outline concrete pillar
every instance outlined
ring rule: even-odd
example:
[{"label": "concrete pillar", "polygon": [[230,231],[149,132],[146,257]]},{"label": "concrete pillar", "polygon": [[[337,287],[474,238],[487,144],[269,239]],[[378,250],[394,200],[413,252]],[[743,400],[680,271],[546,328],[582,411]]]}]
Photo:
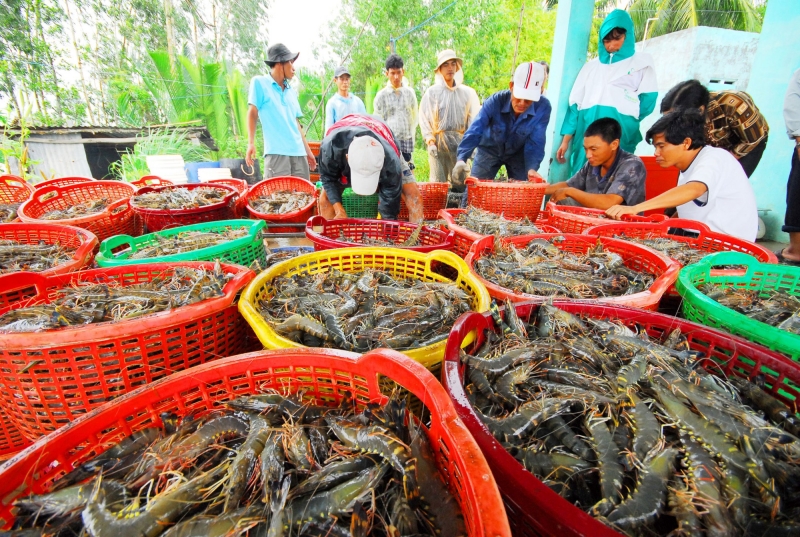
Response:
[{"label": "concrete pillar", "polygon": [[[551,183],[568,180],[568,165],[558,163],[555,159],[555,154],[561,141],[560,131],[569,103],[568,98],[574,82],[581,68],[585,64],[594,11],[594,0],[559,0],[557,18],[550,67],[550,75],[546,96],[551,102],[553,111],[547,129],[547,140],[545,148],[545,158],[540,171]],[[582,140],[577,139],[572,142],[573,147],[581,148]]]},{"label": "concrete pillar", "polygon": [[794,142],[787,138],[783,116],[783,102],[789,79],[794,71],[800,67],[800,0],[769,0],[747,91],[766,118],[770,128],[768,144],[759,165],[751,179],[756,194],[758,209],[771,209],[764,217],[767,228],[767,239],[788,242],[788,235],[780,231],[784,219],[786,188]]}]

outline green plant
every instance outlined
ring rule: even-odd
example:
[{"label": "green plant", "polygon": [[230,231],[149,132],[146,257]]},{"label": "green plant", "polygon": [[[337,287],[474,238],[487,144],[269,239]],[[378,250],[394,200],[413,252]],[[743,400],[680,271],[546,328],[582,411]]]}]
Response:
[{"label": "green plant", "polygon": [[427,150],[420,148],[415,148],[412,154],[412,161],[415,166],[414,174],[417,182],[430,182],[430,169]]},{"label": "green plant", "polygon": [[137,142],[132,152],[128,151],[122,155],[120,160],[113,163],[110,167],[111,174],[120,179],[129,182],[134,181],[149,173],[145,157],[155,155],[181,155],[185,162],[207,161],[212,159],[212,153],[203,145],[197,145],[188,140],[181,129],[157,129],[137,136]]},{"label": "green plant", "polygon": [[19,132],[15,129],[12,131],[7,122],[4,122],[2,135],[0,137],[0,158],[2,158],[3,172],[7,174],[12,174],[11,164],[15,161],[18,169],[18,176],[27,181],[30,177],[30,166],[40,163],[39,161],[31,160],[28,155],[28,149],[25,142],[29,135],[29,131],[25,118],[28,114],[26,113],[21,115],[19,123]]}]

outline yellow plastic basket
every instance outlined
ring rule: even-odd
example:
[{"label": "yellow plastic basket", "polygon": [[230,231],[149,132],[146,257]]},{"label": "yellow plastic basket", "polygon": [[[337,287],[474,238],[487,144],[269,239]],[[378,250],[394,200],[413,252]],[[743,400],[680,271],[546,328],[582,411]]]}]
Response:
[{"label": "yellow plastic basket", "polygon": [[[348,273],[359,272],[369,268],[385,270],[396,276],[436,282],[453,282],[472,297],[471,306],[473,311],[482,312],[489,310],[491,299],[485,287],[469,270],[465,262],[455,254],[447,251],[435,251],[428,254],[393,248],[343,248],[310,253],[281,262],[261,273],[245,288],[239,302],[239,309],[266,349],[302,347],[302,345],[285,338],[278,334],[259,313],[257,305],[262,300],[271,298],[274,292],[272,281],[277,277],[298,274],[314,274],[334,269]],[[446,340],[438,343],[402,352],[430,370],[436,371],[443,358],[446,344]],[[465,346],[471,343],[471,339],[463,342]]]}]

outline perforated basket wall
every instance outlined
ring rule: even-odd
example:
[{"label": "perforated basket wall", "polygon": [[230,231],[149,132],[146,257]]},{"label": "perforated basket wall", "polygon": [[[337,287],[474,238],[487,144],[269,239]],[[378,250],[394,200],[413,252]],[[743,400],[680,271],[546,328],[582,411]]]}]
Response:
[{"label": "perforated basket wall", "polygon": [[[605,217],[605,211],[598,209],[558,205],[551,202],[547,204],[546,210],[548,223],[562,232],[579,234],[591,227],[613,223],[613,219]],[[668,218],[662,214],[654,214],[649,216],[625,215],[621,218],[623,222],[661,222]]]},{"label": "perforated basket wall", "polygon": [[547,184],[539,182],[516,181],[506,182],[483,181],[473,178],[467,178],[465,182],[467,189],[467,201],[468,205],[502,215],[510,219],[519,219],[527,217],[532,221],[536,220],[540,212]]},{"label": "perforated basket wall", "polygon": [[171,181],[154,175],[147,175],[135,181],[132,181],[131,184],[137,188],[148,186],[167,186],[175,184]]},{"label": "perforated basket wall", "polygon": [[[275,177],[263,180],[250,188],[247,193],[247,203],[246,208],[251,218],[265,220],[268,224],[268,232],[274,233],[291,232],[300,232],[299,228],[287,226],[280,226],[280,224],[292,224],[305,223],[313,214],[316,205],[317,191],[313,183],[298,177],[286,176],[284,177]],[[283,214],[267,214],[256,211],[249,203],[253,199],[282,191],[289,191],[304,192],[312,195],[313,199],[305,207]]]},{"label": "perforated basket wall", "polygon": [[206,184],[220,184],[232,187],[236,190],[239,195],[234,207],[234,211],[236,218],[242,218],[248,215],[246,209],[247,201],[246,196],[249,185],[244,179],[228,178],[208,180]]},{"label": "perforated basket wall", "polygon": [[[77,417],[113,398],[168,374],[212,360],[245,351],[253,341],[246,324],[236,309],[235,296],[254,276],[253,271],[234,265],[223,265],[223,270],[233,275],[224,288],[224,295],[172,310],[125,321],[78,326],[43,332],[13,333],[0,334],[0,400],[4,412],[28,439],[35,439],[71,422]],[[37,286],[38,295],[29,302],[46,301],[53,290],[81,282],[115,282],[123,286],[149,281],[161,274],[171,272],[178,264],[150,264],[99,269],[46,277],[31,272],[0,277],[0,293],[15,287]],[[213,270],[214,263],[184,263],[180,265]],[[13,305],[12,309],[27,305],[27,301]]]},{"label": "perforated basket wall", "polygon": [[[442,382],[462,420],[482,450],[492,470],[503,497],[513,535],[523,537],[582,537],[587,536],[620,537],[620,534],[562,498],[528,471],[497,442],[472,409],[464,389],[464,377],[467,372],[460,362],[459,351],[468,338],[474,341],[469,349],[473,353],[485,340],[487,331],[495,331],[494,323],[488,315],[469,313],[461,316],[452,329],[448,342],[442,374]],[[800,370],[787,359],[760,346],[730,335],[670,316],[631,308],[567,301],[557,302],[553,305],[572,313],[620,322],[633,328],[642,328],[653,338],[663,338],[676,328],[687,338],[691,349],[705,353],[703,365],[709,371],[726,376],[734,375],[753,378],[757,375],[765,375],[765,390],[794,408],[800,392]],[[538,304],[517,304],[516,310],[521,318],[527,320],[536,315]]]},{"label": "perforated basket wall", "polygon": [[28,199],[35,189],[23,179],[19,177],[11,175],[0,175],[0,204],[21,203]]},{"label": "perforated basket wall", "polygon": [[233,187],[221,184],[213,185],[194,183],[196,184],[171,185],[156,187],[142,187],[136,192],[137,196],[150,192],[154,192],[177,189],[186,189],[191,190],[209,188],[224,189],[227,193],[224,198],[219,202],[205,206],[188,209],[151,209],[137,205],[135,197],[131,199],[131,207],[142,219],[148,232],[155,232],[171,228],[221,220],[226,220],[234,218],[235,207],[239,194]]},{"label": "perforated basket wall", "polygon": [[[604,250],[619,254],[622,258],[625,266],[635,271],[645,271],[655,275],[655,280],[647,290],[634,294],[600,298],[593,301],[614,305],[635,307],[652,310],[656,309],[661,298],[666,291],[674,282],[680,268],[675,261],[651,249],[631,242],[605,237],[571,234],[543,234],[521,236],[501,239],[501,244],[523,247],[535,238],[550,239],[558,237],[564,238],[554,244],[562,251],[583,254],[600,242]],[[476,242],[465,260],[471,271],[485,286],[492,297],[499,300],[509,299],[516,303],[528,301],[543,301],[548,298],[510,290],[483,278],[474,269],[475,263],[484,255],[494,249],[494,237],[489,236]]]},{"label": "perforated basket wall", "polygon": [[348,216],[352,218],[358,218],[373,219],[377,217],[378,213],[379,197],[378,193],[368,196],[364,196],[356,194],[349,187],[344,189],[342,196],[342,204]]},{"label": "perforated basket wall", "polygon": [[37,190],[53,186],[64,186],[94,181],[95,179],[88,177],[73,176],[71,177],[61,177],[43,181],[34,185]]},{"label": "perforated basket wall", "polygon": [[[449,187],[449,183],[442,183],[428,182],[426,183],[417,183],[423,202],[423,218],[426,220],[435,220],[440,210],[446,209]],[[398,216],[398,220],[408,220],[409,216],[408,209],[403,199],[401,199],[400,210]]]},{"label": "perforated basket wall", "polygon": [[418,225],[407,222],[402,222],[386,220],[371,220],[351,218],[332,220],[327,220],[321,216],[315,216],[308,220],[305,230],[306,237],[313,243],[316,251],[336,248],[364,246],[370,240],[389,242],[393,242],[397,245],[392,247],[420,252],[430,252],[436,250],[451,250],[453,246],[454,234],[428,226],[423,226],[415,246],[401,246],[414,233]]}]

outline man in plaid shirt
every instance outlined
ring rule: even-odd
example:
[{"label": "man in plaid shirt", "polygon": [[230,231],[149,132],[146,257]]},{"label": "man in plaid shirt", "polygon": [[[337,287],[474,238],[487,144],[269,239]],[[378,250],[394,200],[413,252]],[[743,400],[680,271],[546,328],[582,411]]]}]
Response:
[{"label": "man in plaid shirt", "polygon": [[386,76],[388,80],[386,86],[377,93],[373,105],[374,113],[382,118],[391,129],[403,158],[413,171],[412,156],[418,109],[417,99],[413,89],[403,85],[404,67],[403,59],[394,53],[387,58],[385,65]]}]

